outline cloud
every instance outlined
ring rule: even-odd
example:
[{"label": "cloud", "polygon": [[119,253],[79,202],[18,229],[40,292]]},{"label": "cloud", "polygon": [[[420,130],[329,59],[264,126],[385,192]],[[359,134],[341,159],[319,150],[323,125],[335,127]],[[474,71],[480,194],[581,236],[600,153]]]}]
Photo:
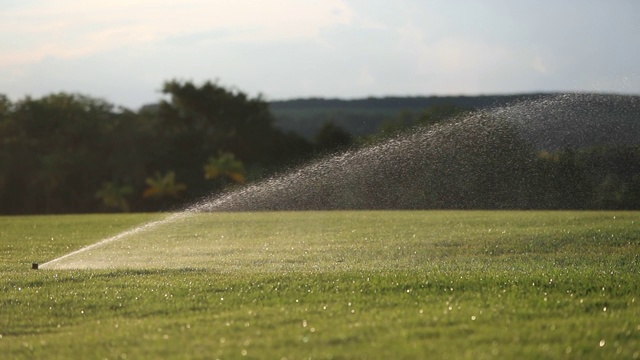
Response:
[{"label": "cloud", "polygon": [[351,10],[342,0],[315,0],[311,1],[283,0],[259,1],[244,0],[224,1],[193,0],[189,1],[169,0],[145,0],[131,1],[123,0],[78,2],[74,0],[46,1],[42,0],[22,7],[8,9],[0,15],[0,30],[4,38],[14,39],[12,43],[0,44],[0,66],[19,65],[37,62],[47,57],[70,59],[119,48],[134,47],[173,38],[198,34],[219,33],[224,30],[225,37],[216,41],[281,41],[307,39],[312,40],[317,37],[322,28],[338,24],[350,23],[352,15]]},{"label": "cloud", "polygon": [[442,75],[457,75],[468,76],[479,71],[502,70],[516,66],[518,60],[513,48],[499,42],[492,42],[487,40],[473,39],[462,36],[451,36],[443,33],[438,36],[432,36],[428,39],[424,30],[412,24],[397,29],[398,39],[396,51],[404,53],[414,59],[417,67],[416,72],[423,75],[436,73]]}]

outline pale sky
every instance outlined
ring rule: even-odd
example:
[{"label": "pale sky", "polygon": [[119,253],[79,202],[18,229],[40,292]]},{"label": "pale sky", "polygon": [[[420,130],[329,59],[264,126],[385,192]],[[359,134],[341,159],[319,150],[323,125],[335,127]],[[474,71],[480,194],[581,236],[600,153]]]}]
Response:
[{"label": "pale sky", "polygon": [[373,96],[504,94],[509,93],[562,91],[640,93],[640,0],[262,0],[0,0],[0,91],[15,101],[27,95],[35,97],[61,91],[85,94],[133,109],[158,100],[163,82],[172,79],[201,82],[211,80],[254,96],[261,94],[268,100],[310,97],[355,98]]}]

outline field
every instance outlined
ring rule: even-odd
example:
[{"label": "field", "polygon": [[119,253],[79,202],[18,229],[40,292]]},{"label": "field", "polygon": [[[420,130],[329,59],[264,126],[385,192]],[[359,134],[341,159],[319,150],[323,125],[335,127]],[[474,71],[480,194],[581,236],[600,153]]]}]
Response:
[{"label": "field", "polygon": [[133,214],[0,217],[0,356],[4,359],[121,359],[166,358],[196,359],[263,358],[267,359],[416,358],[625,358],[640,358],[640,212],[551,212],[425,211],[363,212],[285,212],[196,214],[131,235],[105,245],[50,264],[34,272],[31,262],[43,263],[142,224],[162,218],[159,214]]}]

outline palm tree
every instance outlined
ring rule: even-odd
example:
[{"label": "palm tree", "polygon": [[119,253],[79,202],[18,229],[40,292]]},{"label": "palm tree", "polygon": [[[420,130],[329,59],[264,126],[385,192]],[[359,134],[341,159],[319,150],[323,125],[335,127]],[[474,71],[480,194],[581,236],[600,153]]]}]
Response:
[{"label": "palm tree", "polygon": [[171,171],[162,176],[159,172],[155,172],[155,177],[146,179],[147,188],[143,193],[143,198],[167,198],[165,197],[179,198],[181,193],[186,190],[187,186],[183,183],[176,182],[175,172]]},{"label": "palm tree", "polygon": [[240,160],[236,159],[234,154],[230,153],[220,153],[218,157],[210,157],[207,163],[204,167],[204,173],[205,179],[229,178],[235,182],[241,184],[245,182],[246,178],[244,165]]}]

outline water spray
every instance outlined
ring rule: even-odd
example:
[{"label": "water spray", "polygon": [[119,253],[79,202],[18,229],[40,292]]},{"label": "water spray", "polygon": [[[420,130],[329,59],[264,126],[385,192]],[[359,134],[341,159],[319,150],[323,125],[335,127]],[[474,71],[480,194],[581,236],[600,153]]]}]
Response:
[{"label": "water spray", "polygon": [[[428,204],[429,208],[530,208],[537,198],[529,199],[528,179],[536,172],[522,165],[530,163],[535,151],[574,144],[603,143],[600,134],[609,134],[601,119],[613,119],[606,124],[636,124],[625,118],[640,111],[640,102],[635,98],[581,94],[567,94],[539,98],[461,115],[428,127],[417,127],[377,144],[329,156],[247,186],[207,197],[180,212],[121,233],[41,264],[39,269],[49,269],[61,266],[71,257],[179,220],[200,212],[241,211],[364,209],[418,209]],[[629,138],[617,136],[614,143],[637,143],[637,130],[629,127]],[[588,134],[595,134],[593,139],[588,139]]]},{"label": "water spray", "polygon": [[[54,264],[60,261],[81,253],[103,246],[109,243],[115,242],[136,234],[163,224],[174,222],[189,216],[192,212],[185,211],[180,213],[170,214],[163,219],[150,222],[130,230],[128,230],[116,235],[102,240],[98,242],[79,249],[72,252],[49,261],[42,264],[40,267],[45,268],[50,268]],[[39,268],[38,263],[33,263],[31,268],[35,270]]]}]

